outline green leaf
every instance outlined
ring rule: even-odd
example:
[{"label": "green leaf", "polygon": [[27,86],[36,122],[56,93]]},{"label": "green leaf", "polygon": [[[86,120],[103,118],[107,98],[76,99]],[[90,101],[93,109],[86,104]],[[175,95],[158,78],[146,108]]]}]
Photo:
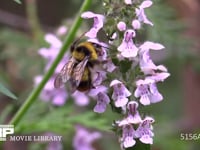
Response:
[{"label": "green leaf", "polygon": [[[18,133],[23,133],[28,134],[34,132],[45,132],[49,131],[54,132],[59,134],[63,134],[63,131],[73,131],[76,124],[79,124],[89,128],[91,128],[103,131],[108,131],[110,127],[109,120],[106,119],[97,114],[92,111],[87,111],[79,109],[80,113],[76,112],[79,107],[75,107],[73,103],[71,105],[70,103],[70,99],[68,99],[66,104],[62,107],[52,107],[50,103],[49,106],[46,102],[38,101],[32,105],[30,109],[26,114],[24,119],[20,122],[18,127],[15,127],[15,132]],[[96,121],[91,121],[94,120]]]},{"label": "green leaf", "polygon": [[16,3],[21,4],[23,3],[19,0],[14,0]]},{"label": "green leaf", "polygon": [[126,73],[131,67],[132,62],[127,60],[122,60],[120,63],[119,68],[120,66],[120,70],[122,73]]},{"label": "green leaf", "polygon": [[0,92],[9,97],[16,100],[17,98],[14,94],[7,89],[4,85],[0,83]]}]

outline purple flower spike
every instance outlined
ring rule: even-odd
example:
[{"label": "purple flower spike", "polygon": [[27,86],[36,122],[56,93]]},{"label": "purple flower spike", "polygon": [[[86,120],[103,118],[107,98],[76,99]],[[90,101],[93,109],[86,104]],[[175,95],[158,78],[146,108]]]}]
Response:
[{"label": "purple flower spike", "polygon": [[80,16],[83,18],[88,19],[93,18],[94,20],[94,22],[93,27],[84,35],[90,38],[96,38],[97,34],[97,33],[103,26],[104,20],[104,16],[99,14],[96,14],[92,12],[88,11],[89,12],[85,12]]},{"label": "purple flower spike", "polygon": [[122,140],[124,148],[126,148],[134,146],[136,142],[134,139],[135,130],[134,129],[132,126],[133,125],[125,125],[124,127],[123,125],[122,132]]},{"label": "purple flower spike", "polygon": [[115,106],[118,107],[122,107],[126,105],[128,101],[128,100],[127,96],[128,98],[131,94],[129,90],[125,87],[123,83],[117,80],[113,80],[110,85],[112,88],[113,86],[113,91],[112,98],[115,102]]},{"label": "purple flower spike", "polygon": [[136,81],[137,88],[136,89],[134,93],[135,97],[140,97],[140,103],[144,105],[150,105],[150,103],[155,103],[160,102],[163,98],[163,97],[159,92],[157,89],[156,85],[154,80],[146,78],[145,80],[140,80]]},{"label": "purple flower spike", "polygon": [[137,16],[139,21],[142,22],[146,23],[144,24],[148,24],[152,26],[153,26],[153,23],[151,21],[150,22],[146,16],[145,11],[144,13],[144,8],[148,8],[149,7],[153,4],[153,2],[149,0],[145,0],[145,2],[144,0],[140,6],[138,6],[140,7],[135,9],[136,13],[136,17]]},{"label": "purple flower spike", "polygon": [[108,103],[109,105],[110,100],[107,94],[101,92],[97,94],[97,103],[95,107],[94,108],[94,112],[101,113],[105,112],[107,105]]},{"label": "purple flower spike", "polygon": [[87,131],[86,129],[80,126],[77,126],[76,128],[76,132],[75,136],[73,140],[73,144],[74,150],[94,150],[94,147],[93,149],[92,144],[93,142],[101,137],[101,134],[98,132],[92,132],[92,133]]},{"label": "purple flower spike", "polygon": [[151,124],[154,122],[154,119],[150,117],[146,117],[143,121],[139,126],[136,131],[135,134],[136,137],[140,139],[139,140],[143,143],[148,144],[153,144],[153,138],[152,138],[154,135],[153,130],[152,132],[153,128]]},{"label": "purple flower spike", "polygon": [[135,45],[132,38],[136,36],[134,35],[136,35],[134,30],[128,29],[130,30],[126,30],[124,34],[124,38],[120,46],[118,47],[118,51],[120,51],[122,56],[126,58],[136,57],[135,56],[137,55],[138,49]]}]

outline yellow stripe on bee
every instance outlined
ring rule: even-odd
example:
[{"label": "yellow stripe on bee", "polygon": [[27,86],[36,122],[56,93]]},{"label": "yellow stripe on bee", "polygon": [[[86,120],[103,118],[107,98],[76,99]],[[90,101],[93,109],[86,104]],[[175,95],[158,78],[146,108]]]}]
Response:
[{"label": "yellow stripe on bee", "polygon": [[88,81],[90,78],[90,72],[88,68],[85,68],[84,72],[83,73],[81,81]]},{"label": "yellow stripe on bee", "polygon": [[85,54],[83,52],[79,52],[75,50],[74,50],[72,54],[73,57],[78,60],[81,61],[85,58]]},{"label": "yellow stripe on bee", "polygon": [[88,51],[89,51],[91,55],[90,60],[97,60],[98,58],[95,48],[93,44],[89,42],[82,42],[84,43],[80,43],[79,46],[83,46],[86,47]]}]

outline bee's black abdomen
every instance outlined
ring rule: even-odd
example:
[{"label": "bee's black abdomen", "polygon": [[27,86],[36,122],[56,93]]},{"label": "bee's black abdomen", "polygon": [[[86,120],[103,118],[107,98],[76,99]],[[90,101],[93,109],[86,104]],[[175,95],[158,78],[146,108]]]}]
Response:
[{"label": "bee's black abdomen", "polygon": [[81,91],[82,92],[90,90],[92,88],[92,84],[90,80],[86,81],[81,81],[78,87],[77,86],[77,90]]},{"label": "bee's black abdomen", "polygon": [[94,67],[94,63],[92,62],[88,62],[87,65],[87,67],[92,68]]}]

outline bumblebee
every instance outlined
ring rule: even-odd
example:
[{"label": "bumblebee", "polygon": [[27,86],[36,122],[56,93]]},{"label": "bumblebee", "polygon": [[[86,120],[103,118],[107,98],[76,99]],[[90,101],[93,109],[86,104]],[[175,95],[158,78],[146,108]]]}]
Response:
[{"label": "bumblebee", "polygon": [[92,81],[92,73],[91,69],[95,66],[94,65],[100,62],[99,57],[102,53],[102,46],[99,44],[87,41],[77,44],[76,40],[72,45],[70,49],[71,53],[71,56],[69,60],[63,67],[60,72],[56,77],[54,81],[54,87],[57,88],[61,87],[62,85],[68,81],[70,82],[72,93],[76,90],[83,92],[87,91],[93,88]]}]

